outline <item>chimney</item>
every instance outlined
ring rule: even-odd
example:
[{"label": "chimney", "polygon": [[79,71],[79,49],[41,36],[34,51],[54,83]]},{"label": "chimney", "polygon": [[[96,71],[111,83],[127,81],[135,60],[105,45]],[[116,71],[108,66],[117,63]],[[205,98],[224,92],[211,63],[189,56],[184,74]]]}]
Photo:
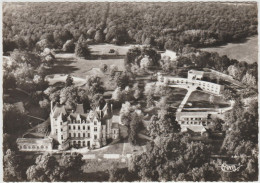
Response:
[{"label": "chimney", "polygon": [[53,101],[51,99],[51,113],[53,110]]}]

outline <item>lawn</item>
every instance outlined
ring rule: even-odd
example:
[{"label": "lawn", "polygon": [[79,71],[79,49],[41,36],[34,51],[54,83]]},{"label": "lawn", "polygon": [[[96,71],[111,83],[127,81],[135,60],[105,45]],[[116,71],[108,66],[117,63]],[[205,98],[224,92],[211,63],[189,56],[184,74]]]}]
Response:
[{"label": "lawn", "polygon": [[226,55],[231,59],[235,59],[239,61],[245,61],[249,63],[258,62],[258,36],[252,36],[254,37],[247,38],[244,43],[230,43],[224,46],[213,47],[207,48],[203,48],[201,49],[202,51],[215,52],[219,53],[222,57],[222,55]]},{"label": "lawn", "polygon": [[[211,104],[209,99],[210,95],[210,94],[202,92],[203,91],[194,91],[190,96],[187,102],[184,107],[185,108],[219,108],[230,107],[229,102],[225,101],[222,97],[218,96],[214,96],[213,101]],[[187,104],[189,103],[193,104],[190,106]]]},{"label": "lawn", "polygon": [[111,44],[99,44],[97,45],[90,45],[89,47],[91,50],[92,54],[99,55],[109,55],[110,48],[111,49],[113,49],[118,52],[118,55],[126,55],[126,54],[128,51],[133,45],[124,45],[120,46]]},{"label": "lawn", "polygon": [[79,77],[85,79],[88,71],[89,72],[92,68],[99,68],[101,64],[107,64],[108,66],[113,65],[113,64],[117,66],[119,70],[124,70],[124,60],[123,58],[115,59],[98,59],[88,60],[81,58],[76,57],[74,54],[62,53],[60,53],[55,55],[57,60],[53,67],[47,71],[50,75],[55,74],[70,74],[73,76]]}]

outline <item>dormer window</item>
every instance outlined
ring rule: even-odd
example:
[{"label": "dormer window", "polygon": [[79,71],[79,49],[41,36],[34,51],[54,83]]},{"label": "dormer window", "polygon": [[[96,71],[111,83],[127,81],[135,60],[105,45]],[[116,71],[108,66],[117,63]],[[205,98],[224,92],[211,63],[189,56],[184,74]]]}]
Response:
[{"label": "dormer window", "polygon": [[83,120],[83,123],[85,123],[85,120]]},{"label": "dormer window", "polygon": [[94,121],[94,125],[97,125],[97,121]]},{"label": "dormer window", "polygon": [[77,121],[73,120],[74,123],[77,123],[75,122]]}]

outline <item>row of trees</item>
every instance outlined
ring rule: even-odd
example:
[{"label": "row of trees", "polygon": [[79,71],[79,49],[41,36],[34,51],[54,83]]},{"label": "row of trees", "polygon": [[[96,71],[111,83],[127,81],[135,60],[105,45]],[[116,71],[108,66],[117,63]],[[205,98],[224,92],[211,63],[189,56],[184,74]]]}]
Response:
[{"label": "row of trees", "polygon": [[220,44],[240,39],[257,33],[257,7],[254,3],[238,6],[234,4],[216,3],[211,2],[205,3],[116,3],[50,3],[20,3],[16,7],[17,3],[6,3],[3,7],[3,43],[4,51],[12,50],[14,48],[26,48],[31,49],[41,40],[48,40],[48,44],[54,48],[61,48],[67,40],[78,40],[83,33],[87,38],[88,43],[101,43],[106,42],[120,44],[134,42],[141,44],[150,44],[162,48],[168,48],[178,52],[180,44],[189,44],[196,47],[214,45]]},{"label": "row of trees", "polygon": [[82,173],[83,175],[82,166],[86,163],[82,159],[82,155],[74,153],[70,155],[62,154],[58,161],[53,155],[46,153],[38,156],[35,160],[35,164],[28,167],[22,167],[22,161],[21,157],[17,155],[13,150],[8,149],[5,154],[3,163],[4,173],[4,180],[7,181],[24,181],[24,180],[36,182],[38,181],[42,182],[55,181],[82,181]]}]

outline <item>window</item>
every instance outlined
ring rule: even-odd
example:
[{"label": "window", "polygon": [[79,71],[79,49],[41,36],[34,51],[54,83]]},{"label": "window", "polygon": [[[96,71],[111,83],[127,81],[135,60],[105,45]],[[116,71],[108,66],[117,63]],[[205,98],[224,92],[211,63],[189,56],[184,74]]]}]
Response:
[{"label": "window", "polygon": [[98,122],[94,121],[94,125],[97,125],[97,123]]},{"label": "window", "polygon": [[63,140],[63,135],[61,135],[61,140]]},{"label": "window", "polygon": [[97,127],[94,127],[94,131],[97,131]]},{"label": "window", "polygon": [[73,126],[74,131],[75,130],[75,126]]},{"label": "window", "polygon": [[27,146],[25,145],[22,147],[25,149],[27,149]]},{"label": "window", "polygon": [[58,133],[58,129],[56,129],[56,135]]},{"label": "window", "polygon": [[85,126],[83,126],[83,130],[85,130]]},{"label": "window", "polygon": [[190,124],[193,124],[193,122],[190,122]]},{"label": "window", "polygon": [[85,137],[85,133],[83,133],[83,137]]},{"label": "window", "polygon": [[71,126],[69,124],[69,130],[71,130]]},{"label": "window", "polygon": [[77,120],[78,123],[80,123],[80,120]]},{"label": "window", "polygon": [[80,130],[80,124],[78,127],[78,130]]},{"label": "window", "polygon": [[78,133],[78,137],[80,137],[80,133]]},{"label": "window", "polygon": [[81,144],[79,140],[78,143],[79,146]]},{"label": "window", "polygon": [[83,123],[85,123],[85,120],[83,120]]},{"label": "window", "polygon": [[41,149],[45,148],[43,147],[45,146],[41,145]]},{"label": "window", "polygon": [[90,137],[90,133],[88,133],[88,137]]},{"label": "window", "polygon": [[76,133],[74,133],[74,137],[76,137]]},{"label": "window", "polygon": [[87,129],[90,130],[90,126],[87,126]]},{"label": "window", "polygon": [[182,120],[181,124],[185,124],[184,120],[183,122]]},{"label": "window", "polygon": [[97,139],[97,135],[94,135],[94,139]]},{"label": "window", "polygon": [[71,133],[69,133],[69,137],[71,137]]},{"label": "window", "polygon": [[85,148],[85,141],[83,141],[83,145]]},{"label": "window", "polygon": [[60,122],[60,125],[62,125],[62,122]]},{"label": "window", "polygon": [[197,123],[198,122],[194,122],[195,126]]},{"label": "window", "polygon": [[63,130],[63,128],[61,128],[61,133]]},{"label": "window", "polygon": [[193,118],[190,119],[193,120]]}]

